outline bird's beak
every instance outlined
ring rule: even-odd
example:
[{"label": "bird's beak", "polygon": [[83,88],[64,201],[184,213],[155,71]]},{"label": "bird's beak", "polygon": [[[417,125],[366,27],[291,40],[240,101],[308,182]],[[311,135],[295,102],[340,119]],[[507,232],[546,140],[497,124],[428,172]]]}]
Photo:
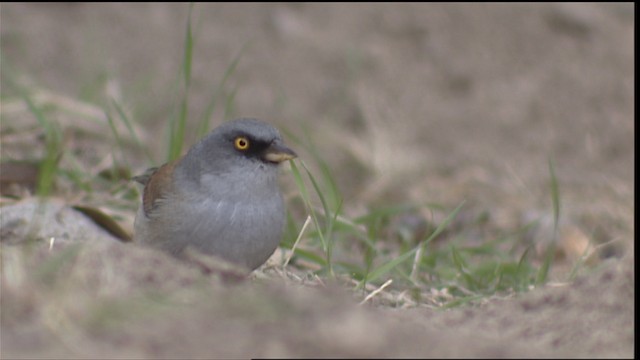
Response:
[{"label": "bird's beak", "polygon": [[262,154],[262,158],[267,161],[274,163],[279,163],[296,158],[297,154],[292,150],[279,141],[276,141],[269,146]]}]

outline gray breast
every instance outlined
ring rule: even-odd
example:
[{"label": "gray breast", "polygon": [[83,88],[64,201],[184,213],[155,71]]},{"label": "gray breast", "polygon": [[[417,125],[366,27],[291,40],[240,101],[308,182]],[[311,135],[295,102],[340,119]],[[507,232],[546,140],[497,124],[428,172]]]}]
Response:
[{"label": "gray breast", "polygon": [[[170,242],[173,243],[171,252],[179,253],[188,245],[205,253],[219,256],[227,260],[255,269],[266,261],[276,249],[281,239],[285,218],[284,205],[280,195],[277,191],[272,197],[260,199],[259,203],[253,202],[240,202],[218,201],[211,199],[205,199],[184,209],[182,218],[191,220],[176,224]],[[175,246],[178,237],[180,245]],[[175,221],[174,218],[167,221]]]}]

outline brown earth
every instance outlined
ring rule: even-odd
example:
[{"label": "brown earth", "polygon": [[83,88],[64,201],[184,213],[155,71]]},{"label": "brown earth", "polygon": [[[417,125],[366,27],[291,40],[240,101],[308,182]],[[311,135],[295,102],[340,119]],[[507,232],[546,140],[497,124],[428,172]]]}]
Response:
[{"label": "brown earth", "polygon": [[[4,358],[63,357],[83,358],[336,356],[363,357],[632,357],[634,353],[634,45],[634,9],[632,4],[197,4],[192,11],[196,38],[189,109],[194,127],[235,57],[241,58],[224,91],[235,94],[227,116],[257,116],[301,138],[305,129],[337,177],[348,215],[361,214],[366,204],[414,200],[456,205],[465,198],[472,208],[487,209],[495,226],[513,229],[528,219],[551,215],[548,159],[554,160],[562,201],[562,227],[575,230],[599,249],[599,270],[570,284],[555,283],[512,298],[495,298],[481,305],[444,311],[422,306],[409,309],[356,305],[361,299],[339,284],[304,286],[304,282],[283,280],[275,268],[266,268],[244,283],[226,285],[155,251],[115,242],[89,241],[76,250],[71,244],[37,245],[27,255],[15,246],[2,244],[0,355]],[[183,51],[188,6],[184,4],[1,4],[0,11],[3,92],[9,77],[56,95],[56,102],[72,109],[58,115],[58,121],[104,137],[109,127],[86,120],[93,109],[62,101],[70,98],[108,107],[110,97],[117,99],[140,125],[140,135],[158,162],[163,158],[162,132],[181,91],[175,85]],[[5,101],[2,108],[3,159],[28,159],[34,143],[8,134],[35,121],[20,102]],[[61,258],[73,251],[73,266],[60,265],[55,275],[12,272],[32,268],[59,253]],[[113,148],[96,139],[78,148],[87,164],[97,163]],[[147,159],[130,150],[129,164],[138,171],[149,165]],[[226,115],[222,104],[213,111],[214,124]],[[311,158],[302,148],[301,158]]]}]

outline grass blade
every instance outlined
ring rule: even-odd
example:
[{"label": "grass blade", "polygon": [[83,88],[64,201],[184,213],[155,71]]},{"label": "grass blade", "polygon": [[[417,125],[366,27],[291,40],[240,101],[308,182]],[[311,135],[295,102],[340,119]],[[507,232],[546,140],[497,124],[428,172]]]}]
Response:
[{"label": "grass blade", "polygon": [[172,117],[170,124],[169,146],[168,161],[174,160],[181,155],[185,137],[186,124],[188,115],[189,92],[191,81],[191,74],[193,54],[194,44],[194,39],[192,31],[192,14],[193,4],[190,4],[189,8],[185,40],[182,71],[182,79],[184,84],[182,97],[179,110],[177,117]]},{"label": "grass blade", "polygon": [[47,196],[52,190],[54,180],[57,173],[57,168],[58,162],[62,154],[62,136],[58,127],[48,120],[40,108],[36,106],[28,94],[24,91],[23,98],[26,103],[28,108],[33,114],[38,122],[45,131],[46,150],[43,159],[40,164],[36,193],[40,196]]},{"label": "grass blade", "polygon": [[418,250],[419,246],[417,246],[412,249],[393,259],[385,263],[373,270],[369,272],[366,278],[367,282],[372,282],[376,280],[407,260],[411,258],[415,253]]},{"label": "grass blade", "polygon": [[304,203],[306,207],[313,220],[314,224],[316,228],[323,247],[323,250],[326,254],[327,248],[326,242],[325,240],[316,214],[311,203],[310,196],[301,174],[294,160],[289,161],[294,179],[299,190]]},{"label": "grass blade", "polygon": [[[440,234],[451,222],[464,204],[466,202],[464,201],[455,208],[426,240],[422,242],[412,249],[404,253],[398,257],[378,267],[366,275],[366,282],[371,282],[376,280],[407,260],[413,256],[420,247],[423,247],[423,252],[425,246]],[[361,285],[365,285],[363,281]]]},{"label": "grass blade", "polygon": [[553,238],[546,250],[544,259],[536,277],[536,285],[540,285],[546,282],[553,260],[555,256],[558,237],[557,235],[558,231],[558,225],[560,214],[560,201],[558,180],[557,179],[553,160],[549,158],[549,167],[551,179],[550,180],[551,193],[553,206],[554,222]]},{"label": "grass blade", "polygon": [[129,118],[122,107],[117,101],[116,99],[112,98],[111,101],[112,104],[116,110],[120,118],[127,128],[130,134],[139,150],[143,152],[151,164],[154,161],[147,147],[143,145],[142,141],[139,138],[133,128],[133,126]]}]

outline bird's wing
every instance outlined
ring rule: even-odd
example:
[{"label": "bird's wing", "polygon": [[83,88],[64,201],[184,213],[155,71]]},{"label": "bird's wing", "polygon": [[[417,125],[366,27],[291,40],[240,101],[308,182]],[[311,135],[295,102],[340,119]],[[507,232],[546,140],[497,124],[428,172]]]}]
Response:
[{"label": "bird's wing", "polygon": [[158,170],[158,167],[151,167],[153,168],[148,168],[143,174],[132,177],[131,180],[135,181],[143,185],[147,184],[150,178],[153,173]]},{"label": "bird's wing", "polygon": [[148,217],[158,205],[158,200],[163,199],[173,184],[173,171],[178,162],[178,159],[165,164],[158,168],[149,169],[146,173],[133,179],[145,185],[143,193],[143,207],[145,215]]}]

